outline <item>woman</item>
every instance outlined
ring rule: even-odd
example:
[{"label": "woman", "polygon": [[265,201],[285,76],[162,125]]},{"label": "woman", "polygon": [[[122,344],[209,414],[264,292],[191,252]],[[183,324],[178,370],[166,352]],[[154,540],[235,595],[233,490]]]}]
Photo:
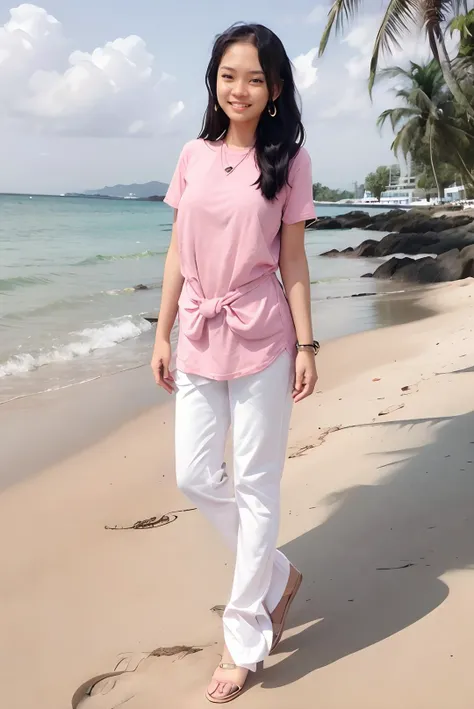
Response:
[{"label": "woman", "polygon": [[[217,38],[206,74],[209,102],[199,138],[185,145],[165,200],[175,211],[173,231],[165,267],[161,304],[152,363],[155,379],[169,394],[176,389],[176,460],[178,485],[214,524],[237,555],[231,596],[223,617],[225,643],[222,659],[205,694],[212,703],[225,703],[240,695],[248,673],[274,649],[280,638],[288,610],[303,577],[276,548],[280,506],[280,479],[284,465],[292,401],[299,402],[313,392],[317,377],[314,357],[319,346],[313,340],[310,307],[310,286],[304,244],[305,219],[314,218],[310,157],[302,147],[304,136],[290,61],[279,38],[265,26],[236,24]],[[232,425],[234,460],[233,482],[229,479],[223,459],[227,432]],[[170,333],[179,309],[179,326],[175,376],[170,373]],[[275,275],[279,267],[284,289]]]}]

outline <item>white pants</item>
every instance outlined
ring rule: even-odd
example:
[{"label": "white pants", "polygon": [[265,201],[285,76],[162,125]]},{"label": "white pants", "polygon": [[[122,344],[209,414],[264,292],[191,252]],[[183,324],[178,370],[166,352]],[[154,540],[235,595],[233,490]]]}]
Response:
[{"label": "white pants", "polygon": [[[287,558],[276,549],[280,514],[280,482],[285,460],[291,410],[294,366],[291,356],[285,351],[268,367],[259,373],[227,381],[210,380],[199,376],[176,372],[176,461],[178,486],[217,528],[236,554],[234,578],[230,599],[223,617],[225,642],[235,663],[252,671],[269,652],[273,637],[270,613],[280,601],[287,584],[290,568]],[[227,433],[231,425],[233,433],[234,469],[233,484],[227,475],[224,457]]]}]

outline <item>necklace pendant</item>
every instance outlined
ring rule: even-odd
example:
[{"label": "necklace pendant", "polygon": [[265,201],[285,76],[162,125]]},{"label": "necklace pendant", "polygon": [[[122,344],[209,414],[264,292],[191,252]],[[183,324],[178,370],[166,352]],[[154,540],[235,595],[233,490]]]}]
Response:
[{"label": "necklace pendant", "polygon": [[233,171],[233,167],[231,166],[229,166],[225,168],[225,172],[228,174],[229,174]]}]

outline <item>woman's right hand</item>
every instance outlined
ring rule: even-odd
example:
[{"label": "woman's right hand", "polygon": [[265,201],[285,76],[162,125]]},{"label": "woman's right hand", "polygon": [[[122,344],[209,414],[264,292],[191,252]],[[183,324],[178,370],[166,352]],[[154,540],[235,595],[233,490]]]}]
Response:
[{"label": "woman's right hand", "polygon": [[165,340],[156,340],[151,362],[151,367],[156,383],[171,395],[174,391],[174,379],[169,370],[171,359],[171,346],[169,341]]}]

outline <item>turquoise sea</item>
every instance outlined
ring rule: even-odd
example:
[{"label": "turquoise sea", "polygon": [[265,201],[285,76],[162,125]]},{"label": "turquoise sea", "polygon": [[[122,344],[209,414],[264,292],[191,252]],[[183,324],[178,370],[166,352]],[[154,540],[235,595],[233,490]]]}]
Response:
[{"label": "turquoise sea", "polygon": [[[155,328],[142,316],[156,314],[159,307],[164,261],[172,227],[172,210],[163,204],[133,201],[110,201],[75,198],[12,196],[0,196],[0,402],[46,390],[61,388],[149,363]],[[366,231],[307,231],[307,249],[310,265],[315,331],[321,340],[406,319],[407,315],[383,304],[384,297],[350,298],[352,294],[369,291],[386,292],[387,285],[360,278],[363,273],[374,270],[374,262],[360,259],[325,259],[318,256],[322,251],[356,244],[368,236]],[[335,205],[318,208],[319,215],[334,215],[354,208]],[[133,290],[140,283],[148,289]]]}]

